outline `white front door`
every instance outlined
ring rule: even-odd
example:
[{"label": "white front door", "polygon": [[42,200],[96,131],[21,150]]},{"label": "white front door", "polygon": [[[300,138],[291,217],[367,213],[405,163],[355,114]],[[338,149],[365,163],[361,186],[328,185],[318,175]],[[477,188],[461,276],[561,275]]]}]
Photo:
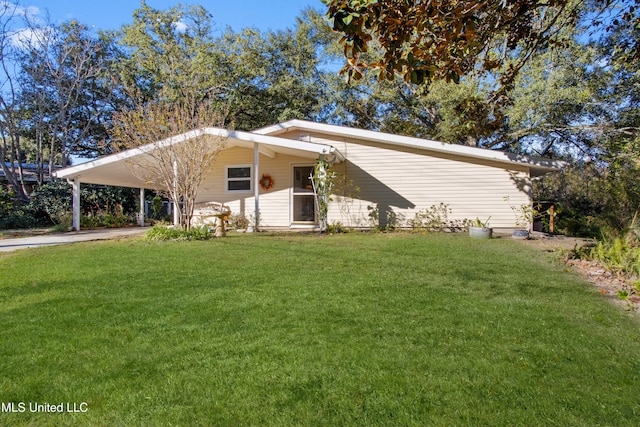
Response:
[{"label": "white front door", "polygon": [[314,166],[293,166],[292,204],[292,224],[312,225],[317,223],[315,203],[315,200],[311,178]]}]

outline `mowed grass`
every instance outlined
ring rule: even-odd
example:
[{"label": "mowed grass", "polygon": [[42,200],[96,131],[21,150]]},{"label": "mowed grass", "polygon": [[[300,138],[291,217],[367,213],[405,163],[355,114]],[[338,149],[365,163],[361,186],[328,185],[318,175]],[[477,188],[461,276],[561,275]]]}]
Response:
[{"label": "mowed grass", "polygon": [[[615,307],[555,261],[553,256],[505,239],[479,241],[456,235],[353,234],[338,236],[284,235],[240,235],[212,241],[148,243],[140,240],[87,243],[18,252],[0,257],[0,402],[26,403],[24,413],[0,413],[0,425],[84,425],[373,426],[437,425],[548,426],[638,425],[640,418],[640,325],[636,318]],[[83,413],[30,413],[29,403],[87,403]]]}]

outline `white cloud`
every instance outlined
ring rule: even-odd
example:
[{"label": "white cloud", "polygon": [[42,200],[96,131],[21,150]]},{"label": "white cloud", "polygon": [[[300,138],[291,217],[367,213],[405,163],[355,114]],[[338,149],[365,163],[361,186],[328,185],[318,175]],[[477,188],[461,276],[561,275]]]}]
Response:
[{"label": "white cloud", "polygon": [[42,12],[37,6],[23,6],[7,0],[0,0],[0,16],[9,22],[8,30],[5,35],[12,45],[21,49],[25,49],[31,46],[36,46],[41,44],[51,30],[50,28],[42,26],[43,20],[39,18],[42,16]]},{"label": "white cloud", "polygon": [[25,7],[5,0],[0,0],[0,13],[10,15],[20,16],[25,17],[29,19],[34,19],[41,14],[40,9],[36,6],[29,6]]},{"label": "white cloud", "polygon": [[40,28],[34,29],[26,28],[20,29],[14,32],[10,36],[10,38],[12,45],[22,49],[26,49],[33,46],[37,46],[42,45],[45,39],[49,37],[50,35],[51,28],[46,27],[44,28]]},{"label": "white cloud", "polygon": [[173,26],[177,32],[182,33],[186,32],[188,28],[187,24],[184,23],[180,21],[177,21],[172,24]]}]

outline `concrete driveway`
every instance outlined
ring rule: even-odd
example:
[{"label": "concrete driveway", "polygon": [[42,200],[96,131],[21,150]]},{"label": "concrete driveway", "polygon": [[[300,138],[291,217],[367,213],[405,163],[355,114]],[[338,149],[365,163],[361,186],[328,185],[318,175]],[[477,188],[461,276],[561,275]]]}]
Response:
[{"label": "concrete driveway", "polygon": [[28,237],[4,239],[0,239],[0,252],[8,252],[28,248],[66,244],[87,241],[115,239],[114,238],[135,236],[144,234],[148,229],[147,227],[134,227],[130,228],[105,229],[101,230],[90,230],[75,232],[61,233]]}]

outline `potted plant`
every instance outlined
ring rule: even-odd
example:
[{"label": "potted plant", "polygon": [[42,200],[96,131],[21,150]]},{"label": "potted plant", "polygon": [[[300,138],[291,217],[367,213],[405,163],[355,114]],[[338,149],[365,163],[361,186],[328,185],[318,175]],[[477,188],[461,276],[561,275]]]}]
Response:
[{"label": "potted plant", "polygon": [[469,236],[473,238],[486,239],[490,239],[492,236],[493,229],[489,227],[489,223],[490,217],[483,222],[478,217],[473,224],[469,226]]},{"label": "potted plant", "polygon": [[525,240],[529,238],[535,212],[532,206],[526,204],[522,204],[519,208],[514,206],[511,207],[516,217],[516,228],[511,236],[515,239]]}]

